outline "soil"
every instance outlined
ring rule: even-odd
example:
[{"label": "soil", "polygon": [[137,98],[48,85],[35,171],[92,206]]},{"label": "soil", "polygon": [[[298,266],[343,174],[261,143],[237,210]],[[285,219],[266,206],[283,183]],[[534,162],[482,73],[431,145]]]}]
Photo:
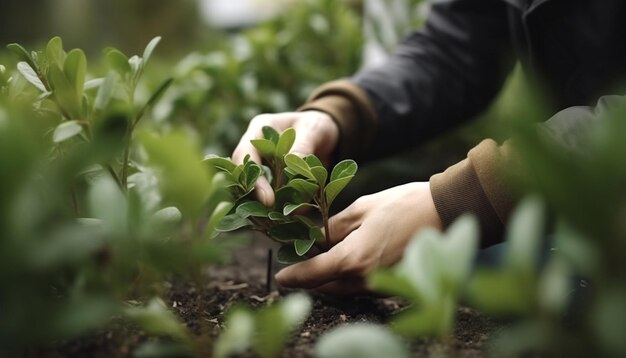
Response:
[{"label": "soil", "polygon": [[[224,325],[224,315],[228,308],[235,303],[258,307],[275,301],[288,292],[278,289],[272,283],[272,290],[268,292],[266,283],[269,240],[254,240],[254,244],[234,250],[234,258],[230,264],[211,268],[207,273],[209,277],[203,286],[174,279],[169,284],[169,295],[164,299],[181,318],[197,339],[200,356],[211,357],[212,344]],[[396,298],[350,297],[333,297],[312,294],[314,302],[312,313],[299,330],[294,333],[283,352],[282,357],[311,357],[317,338],[332,327],[344,323],[357,322],[388,323],[395,313],[406,307],[406,303]],[[107,329],[90,336],[66,342],[60,342],[52,347],[32,351],[28,356],[41,357],[131,357],[136,348],[147,342],[163,342],[162,338],[152,337],[141,331],[120,323],[114,323]],[[488,335],[496,329],[496,324],[470,308],[462,307],[458,311],[454,334],[446,343],[433,339],[417,339],[410,342],[412,356],[421,357],[426,356],[475,357],[483,356]]]}]

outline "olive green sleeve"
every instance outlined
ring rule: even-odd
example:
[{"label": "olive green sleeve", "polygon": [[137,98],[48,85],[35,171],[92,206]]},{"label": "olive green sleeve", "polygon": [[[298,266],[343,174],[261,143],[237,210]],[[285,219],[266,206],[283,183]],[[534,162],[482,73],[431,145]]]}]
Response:
[{"label": "olive green sleeve", "polygon": [[338,80],[323,85],[316,90],[298,111],[316,110],[328,113],[338,125],[340,132],[340,138],[339,147],[337,152],[338,158],[361,158],[371,145],[377,125],[375,113],[365,92],[357,86],[346,80]]}]

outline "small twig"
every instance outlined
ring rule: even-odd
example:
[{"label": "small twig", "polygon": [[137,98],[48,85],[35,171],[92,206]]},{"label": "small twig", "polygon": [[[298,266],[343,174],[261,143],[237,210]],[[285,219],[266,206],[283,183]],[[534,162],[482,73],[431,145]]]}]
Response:
[{"label": "small twig", "polygon": [[268,295],[272,290],[272,266],[273,254],[273,250],[270,248],[268,251],[267,265],[266,284],[266,291]]}]

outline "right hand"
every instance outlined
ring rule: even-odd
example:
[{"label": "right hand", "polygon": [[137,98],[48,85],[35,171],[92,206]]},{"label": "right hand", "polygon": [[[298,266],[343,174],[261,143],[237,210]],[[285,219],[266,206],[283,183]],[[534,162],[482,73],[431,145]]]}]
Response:
[{"label": "right hand", "polygon": [[[326,165],[330,164],[331,156],[337,146],[339,138],[339,128],[329,114],[319,111],[312,110],[302,112],[291,112],[275,114],[264,114],[254,117],[250,122],[249,126],[232,154],[232,160],[237,164],[242,164],[245,156],[249,154],[250,159],[261,165],[261,157],[249,140],[263,138],[262,127],[267,125],[280,132],[293,127],[296,131],[296,138],[290,152],[300,156],[314,154]],[[269,183],[265,177],[261,176],[257,181],[255,191],[256,198],[265,205],[271,207],[274,203],[274,193]]]}]

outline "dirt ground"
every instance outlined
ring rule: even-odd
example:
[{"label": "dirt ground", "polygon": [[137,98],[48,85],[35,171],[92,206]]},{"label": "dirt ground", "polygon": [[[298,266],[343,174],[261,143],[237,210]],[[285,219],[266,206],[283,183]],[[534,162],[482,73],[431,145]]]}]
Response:
[{"label": "dirt ground", "polygon": [[[211,357],[212,345],[223,326],[225,313],[230,306],[236,303],[257,307],[279,299],[288,292],[277,290],[274,283],[268,294],[266,282],[267,272],[268,240],[255,239],[254,244],[235,250],[233,261],[227,265],[210,268],[207,272],[206,284],[200,285],[174,280],[168,283],[169,293],[165,300],[181,318],[197,339],[200,355]],[[317,338],[331,328],[342,323],[357,322],[388,323],[394,313],[406,307],[406,303],[396,298],[348,297],[337,297],[313,295],[314,304],[312,314],[292,337],[283,352],[282,357],[311,357]],[[87,337],[67,342],[60,342],[52,347],[32,351],[28,356],[40,357],[131,357],[135,349],[147,341],[159,341],[159,337],[152,337],[131,327],[114,323],[110,328]],[[483,356],[486,341],[496,324],[471,309],[463,307],[458,310],[454,336],[444,344],[434,339],[419,339],[409,342],[412,356],[421,357],[427,356],[476,357]]]}]

